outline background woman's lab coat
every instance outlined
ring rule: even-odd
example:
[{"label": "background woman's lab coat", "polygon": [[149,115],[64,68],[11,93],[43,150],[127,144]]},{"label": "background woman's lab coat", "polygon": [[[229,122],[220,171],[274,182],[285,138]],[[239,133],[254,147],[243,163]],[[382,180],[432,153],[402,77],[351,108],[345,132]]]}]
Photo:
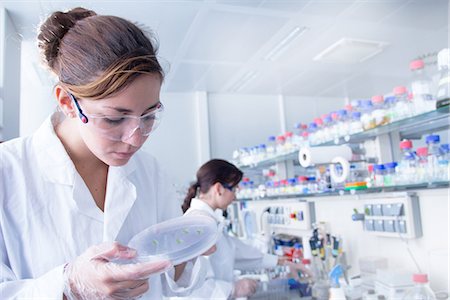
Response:
[{"label": "background woman's lab coat", "polygon": [[[279,258],[275,255],[261,253],[258,249],[247,244],[235,237],[230,236],[223,230],[216,244],[217,248],[216,252],[211,255],[207,258],[210,264],[205,283],[193,292],[187,299],[228,299],[232,291],[234,279],[233,276],[233,270],[252,270],[266,268],[272,268],[276,266]],[[193,198],[190,207],[185,214],[205,214],[211,216],[219,223],[225,222],[221,209],[214,210],[204,202],[198,199]]]},{"label": "background woman's lab coat", "polygon": [[[60,113],[56,113],[48,119],[33,136],[14,140],[0,145],[0,163],[1,168],[0,187],[1,214],[0,219],[0,294],[2,299],[30,298],[51,299],[62,299],[63,289],[63,265],[82,253],[90,246],[107,241],[117,241],[125,245],[138,232],[156,223],[181,215],[181,210],[172,187],[154,158],[140,151],[134,155],[126,165],[118,167],[109,167],[104,213],[97,207],[85,183],[76,170],[72,162],[54,131],[53,124],[59,122],[61,117]],[[195,286],[205,273],[197,259],[195,274],[190,274],[191,263],[177,284],[186,284],[187,289]],[[144,299],[160,299],[167,282],[159,276],[150,277],[150,290],[145,294]]]}]

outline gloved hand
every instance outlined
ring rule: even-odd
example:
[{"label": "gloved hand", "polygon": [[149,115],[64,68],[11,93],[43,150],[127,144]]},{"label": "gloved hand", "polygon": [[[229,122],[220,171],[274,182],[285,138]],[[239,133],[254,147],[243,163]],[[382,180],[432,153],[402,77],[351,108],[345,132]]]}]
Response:
[{"label": "gloved hand", "polygon": [[234,298],[243,297],[247,297],[252,295],[256,292],[257,286],[257,281],[247,278],[242,278],[244,279],[240,279],[234,283],[233,294],[232,294]]},{"label": "gloved hand", "polygon": [[65,290],[64,294],[69,300],[73,299],[86,300],[97,299],[101,300],[112,299],[131,299],[139,296],[146,292],[149,288],[148,279],[151,274],[157,273],[166,270],[171,267],[171,263],[168,261],[122,264],[113,263],[116,260],[132,260],[136,255],[136,250],[123,246],[116,242],[113,243],[109,242],[98,245],[89,248],[72,262],[67,265],[64,270],[65,280]]},{"label": "gloved hand", "polygon": [[289,267],[290,273],[290,277],[296,279],[297,281],[300,280],[299,274],[299,270],[302,273],[307,275],[307,276],[312,278],[313,276],[312,272],[307,268],[305,266],[303,263],[295,263],[291,261],[285,261],[284,264],[285,265]]}]

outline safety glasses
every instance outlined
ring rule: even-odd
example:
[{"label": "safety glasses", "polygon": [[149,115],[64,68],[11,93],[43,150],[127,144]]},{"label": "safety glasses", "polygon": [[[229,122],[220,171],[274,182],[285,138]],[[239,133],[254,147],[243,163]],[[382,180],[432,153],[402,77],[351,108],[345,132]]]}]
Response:
[{"label": "safety glasses", "polygon": [[141,136],[147,136],[158,127],[164,110],[163,104],[159,101],[153,108],[152,106],[151,111],[141,116],[125,115],[106,115],[88,114],[83,111],[76,98],[71,93],[67,93],[75,105],[77,109],[80,120],[99,134],[108,139],[115,141],[125,141],[132,137],[138,129]]}]

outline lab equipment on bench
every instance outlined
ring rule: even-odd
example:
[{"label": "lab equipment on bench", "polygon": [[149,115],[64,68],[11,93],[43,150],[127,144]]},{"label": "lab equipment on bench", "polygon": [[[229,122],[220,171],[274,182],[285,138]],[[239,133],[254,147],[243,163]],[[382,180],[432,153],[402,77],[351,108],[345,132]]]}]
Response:
[{"label": "lab equipment on bench", "polygon": [[219,235],[219,228],[216,221],[211,217],[200,215],[194,216],[184,216],[167,220],[161,223],[156,224],[142,231],[133,237],[128,244],[128,246],[137,250],[138,255],[135,260],[139,262],[147,261],[170,260],[174,266],[190,260],[203,254],[215,244]]}]

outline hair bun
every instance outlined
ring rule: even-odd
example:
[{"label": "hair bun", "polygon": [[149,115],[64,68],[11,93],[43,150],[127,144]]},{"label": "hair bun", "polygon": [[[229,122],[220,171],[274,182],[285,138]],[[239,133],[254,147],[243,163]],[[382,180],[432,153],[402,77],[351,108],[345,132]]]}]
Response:
[{"label": "hair bun", "polygon": [[65,12],[58,11],[49,16],[41,25],[39,29],[38,40],[38,47],[40,48],[43,59],[51,69],[53,69],[59,50],[60,43],[66,33],[75,25],[77,21],[96,15],[95,11],[88,10],[84,8],[78,7]]}]

